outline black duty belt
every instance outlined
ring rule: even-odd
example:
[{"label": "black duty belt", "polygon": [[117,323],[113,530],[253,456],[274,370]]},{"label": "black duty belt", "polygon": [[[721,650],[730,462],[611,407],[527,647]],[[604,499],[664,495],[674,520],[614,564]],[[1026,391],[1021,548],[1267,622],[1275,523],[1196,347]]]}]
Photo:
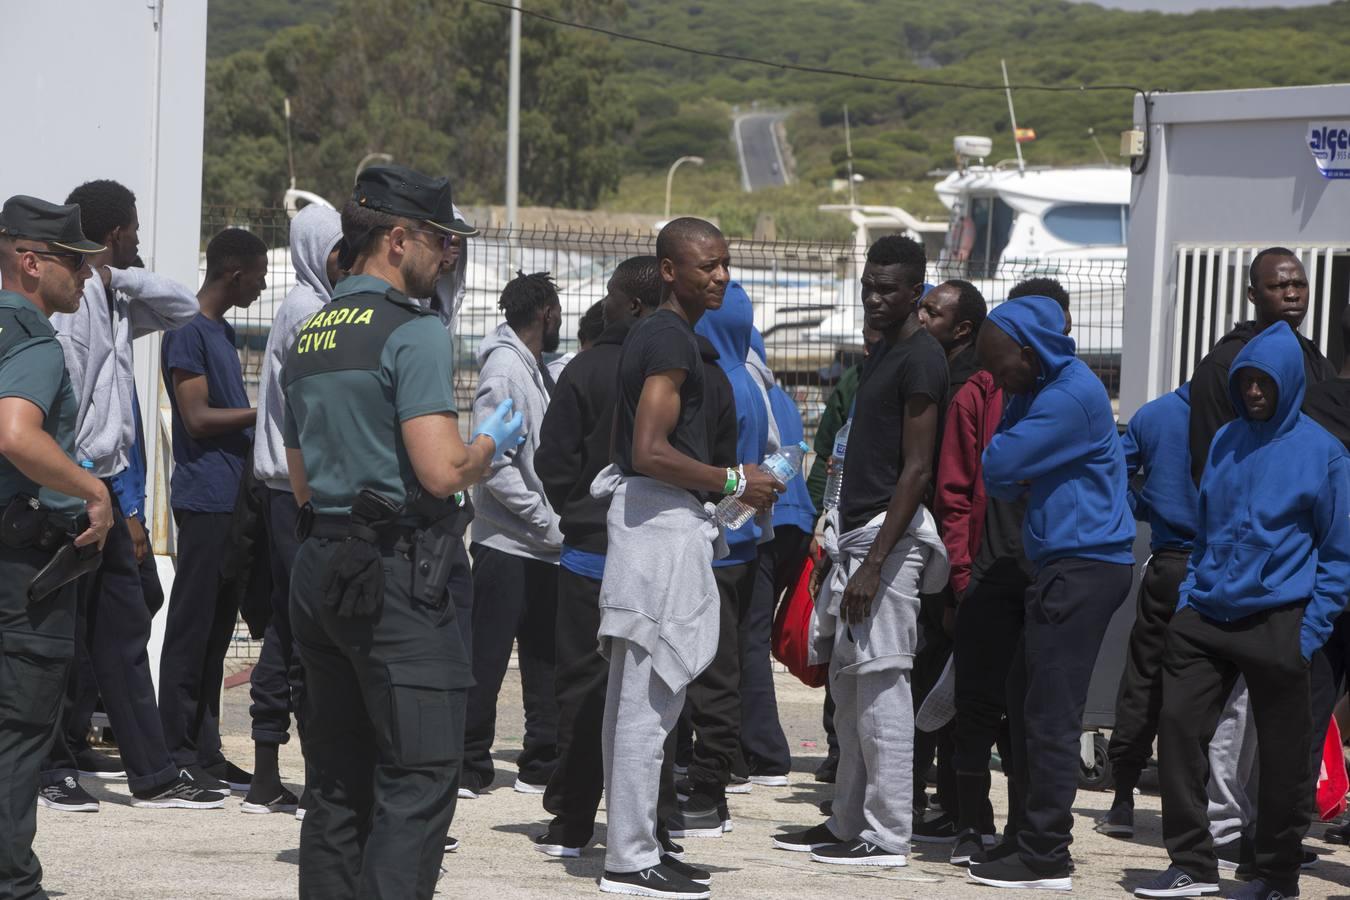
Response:
[{"label": "black duty belt", "polygon": [[368,540],[372,533],[377,538],[370,543],[376,543],[385,548],[392,548],[400,544],[411,544],[414,533],[422,526],[411,523],[392,523],[376,526],[358,526],[348,515],[333,515],[317,514],[313,516],[308,536],[328,540],[344,540],[355,537]]}]

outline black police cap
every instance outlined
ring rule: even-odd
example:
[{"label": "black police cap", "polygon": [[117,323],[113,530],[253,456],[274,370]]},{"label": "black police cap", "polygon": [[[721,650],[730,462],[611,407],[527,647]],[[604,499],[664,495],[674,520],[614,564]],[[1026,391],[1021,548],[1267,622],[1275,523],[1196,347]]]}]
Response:
[{"label": "black police cap", "polygon": [[396,216],[422,221],[446,233],[467,237],[477,236],[479,230],[458,218],[454,213],[449,180],[444,177],[433,178],[400,165],[370,166],[358,174],[353,193],[353,200],[363,207]]},{"label": "black police cap", "polygon": [[74,252],[90,254],[103,251],[105,247],[87,239],[83,233],[80,208],[77,204],[59,205],[26,195],[17,195],[8,199],[0,210],[0,235],[45,242]]}]

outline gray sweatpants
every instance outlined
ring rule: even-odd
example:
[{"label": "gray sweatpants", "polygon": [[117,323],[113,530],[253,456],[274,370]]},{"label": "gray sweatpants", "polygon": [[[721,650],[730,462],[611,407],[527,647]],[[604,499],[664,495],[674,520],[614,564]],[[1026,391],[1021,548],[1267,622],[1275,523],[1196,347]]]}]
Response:
[{"label": "gray sweatpants", "polygon": [[665,743],[684,705],[685,690],[673,691],[655,673],[650,654],[636,644],[620,638],[609,639],[609,673],[602,738],[607,824],[605,870],[617,873],[636,872],[658,864],[662,850],[657,838],[658,799]]},{"label": "gray sweatpants", "polygon": [[1251,715],[1245,680],[1239,678],[1228,699],[1209,747],[1210,776],[1207,783],[1208,809],[1211,836],[1216,847],[1238,840],[1253,818],[1255,811],[1252,798],[1256,797],[1258,745],[1254,719]]},{"label": "gray sweatpants", "polygon": [[[835,707],[834,720],[840,755],[831,817],[827,824],[832,834],[847,840],[862,839],[894,853],[909,854],[912,824],[914,722],[909,670],[895,667],[861,674],[832,674],[830,685]],[[841,624],[839,635],[843,635],[847,629]]]}]

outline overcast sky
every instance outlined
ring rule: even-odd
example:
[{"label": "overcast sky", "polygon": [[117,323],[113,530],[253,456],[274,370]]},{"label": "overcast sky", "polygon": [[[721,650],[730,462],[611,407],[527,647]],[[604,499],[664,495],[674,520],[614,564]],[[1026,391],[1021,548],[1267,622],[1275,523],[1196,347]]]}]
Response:
[{"label": "overcast sky", "polygon": [[1201,9],[1210,9],[1230,7],[1284,7],[1322,5],[1327,0],[1090,0],[1101,6],[1132,10],[1157,10],[1167,12],[1188,12]]}]

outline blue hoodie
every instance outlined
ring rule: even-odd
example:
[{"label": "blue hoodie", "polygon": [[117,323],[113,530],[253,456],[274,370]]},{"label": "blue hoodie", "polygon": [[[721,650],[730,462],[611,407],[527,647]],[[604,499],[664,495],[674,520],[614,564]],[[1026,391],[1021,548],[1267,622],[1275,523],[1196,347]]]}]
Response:
[{"label": "blue hoodie", "polygon": [[[1280,321],[1249,341],[1230,366],[1229,395],[1238,418],[1222,427],[1213,441],[1200,487],[1200,525],[1186,578],[1180,588],[1179,609],[1189,605],[1206,618],[1226,623],[1272,608],[1306,601],[1299,647],[1306,661],[1326,640],[1350,593],[1350,460],[1342,444],[1300,411],[1306,384],[1302,349],[1289,326]],[[1239,372],[1246,367],[1262,370],[1275,381],[1278,393],[1275,414],[1264,423],[1250,420],[1239,392]]]},{"label": "blue hoodie", "polygon": [[[800,474],[787,484],[785,493],[779,497],[773,508],[772,523],[776,528],[791,526],[809,534],[814,533],[817,512],[811,499],[804,475]],[[804,430],[800,412],[791,397],[775,381],[771,380],[767,386],[771,414],[779,432],[781,446],[787,447],[804,441]],[[751,339],[751,348],[767,371],[767,360],[763,339],[758,329],[753,329]]]},{"label": "blue hoodie", "polygon": [[1198,526],[1198,492],[1191,476],[1189,451],[1190,387],[1189,382],[1175,391],[1154,399],[1140,408],[1131,419],[1127,430],[1121,438],[1128,478],[1143,468],[1145,478],[1142,489],[1130,493],[1129,500],[1136,519],[1150,523],[1152,551],[1167,547],[1191,551]]},{"label": "blue hoodie", "polygon": [[[725,373],[733,389],[737,416],[737,459],[742,463],[760,463],[765,456],[769,431],[768,412],[755,375],[746,368],[746,358],[750,348],[753,314],[750,298],[738,283],[732,281],[727,287],[720,309],[707,311],[696,324],[695,331],[709,340],[719,354],[717,364]],[[726,534],[730,554],[714,563],[715,567],[739,565],[756,560],[761,529],[755,518],[737,530]]]},{"label": "blue hoodie", "polygon": [[1030,393],[1009,398],[1000,427],[983,454],[983,472],[988,493],[1001,500],[1016,501],[1027,493],[1027,511],[1022,525],[1025,554],[1037,569],[1054,560],[1073,557],[1123,564],[1132,564],[1135,530],[1126,499],[1125,462],[1108,395],[1100,380],[1075,355],[1075,342],[1064,334],[1063,309],[1053,299],[1032,295],[1004,302],[989,313],[987,321],[1013,338],[1021,346],[1032,348],[1040,362],[1041,374]]}]

